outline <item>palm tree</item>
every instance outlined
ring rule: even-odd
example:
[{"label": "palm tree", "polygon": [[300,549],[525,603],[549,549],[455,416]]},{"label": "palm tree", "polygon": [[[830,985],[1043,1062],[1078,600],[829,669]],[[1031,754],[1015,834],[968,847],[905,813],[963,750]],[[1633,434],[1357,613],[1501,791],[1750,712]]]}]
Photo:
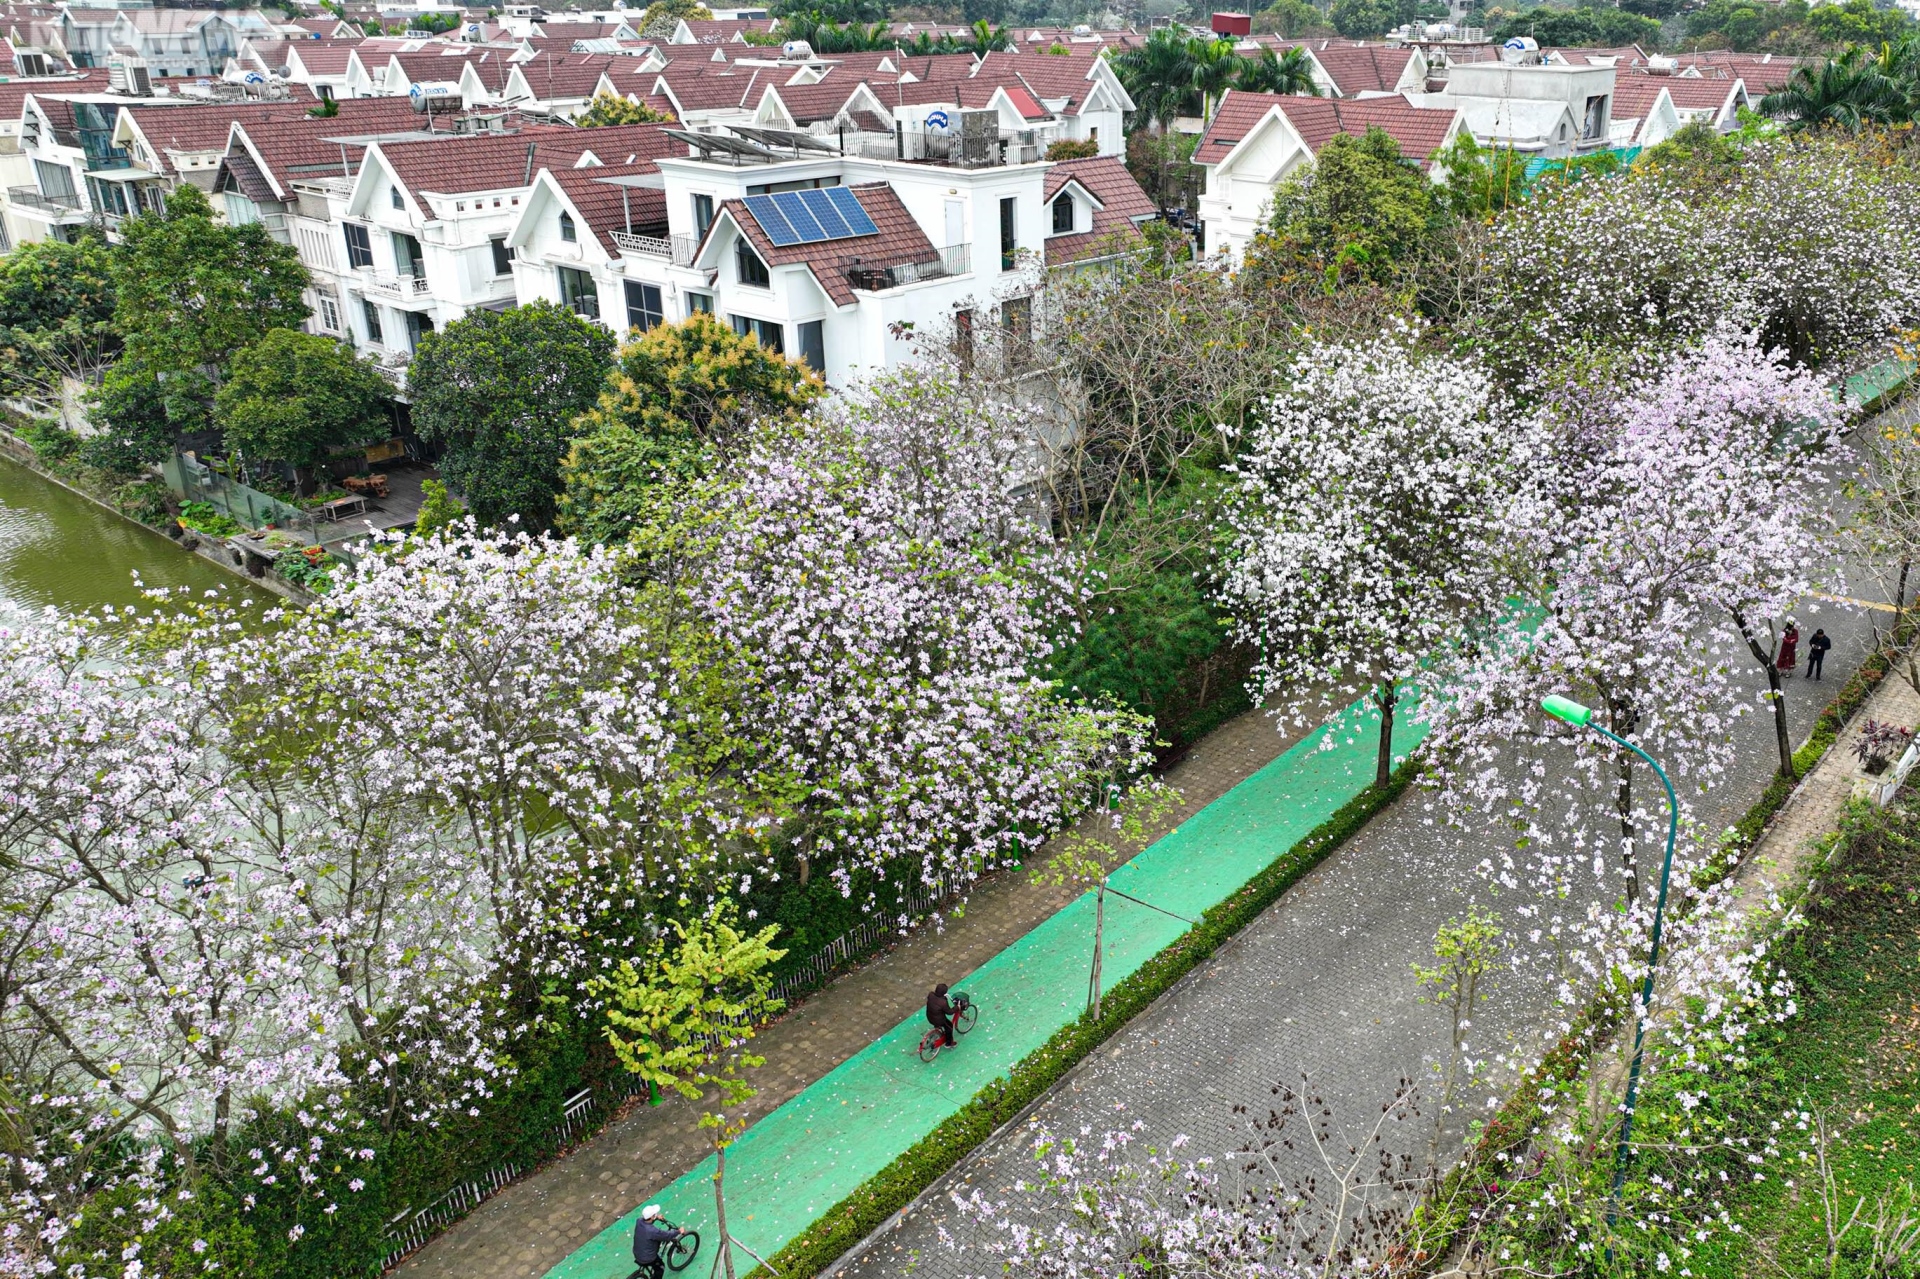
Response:
[{"label": "palm tree", "polygon": [[1832,126],[1855,130],[1864,126],[1894,123],[1910,117],[1912,104],[1901,85],[1883,73],[1879,63],[1856,46],[1816,67],[1797,68],[1785,88],[1762,98],[1759,109],[1768,116],[1785,120],[1789,131]]},{"label": "palm tree", "polygon": [[1193,77],[1188,55],[1188,40],[1170,28],[1163,28],[1152,33],[1146,42],[1114,59],[1114,68],[1136,105],[1137,113],[1152,123],[1156,132],[1163,132],[1193,99]]},{"label": "palm tree", "polygon": [[1295,46],[1278,55],[1270,48],[1265,50],[1259,58],[1246,61],[1240,67],[1234,86],[1249,92],[1319,96],[1320,89],[1312,74],[1312,61],[1304,48]]},{"label": "palm tree", "polygon": [[1189,40],[1186,53],[1189,84],[1199,96],[1203,119],[1210,117],[1213,104],[1224,90],[1235,82],[1241,68],[1241,61],[1231,40],[1207,40],[1197,38]]},{"label": "palm tree", "polygon": [[983,57],[990,52],[998,50],[1009,50],[1014,48],[1005,28],[993,28],[984,18],[975,22],[971,29],[971,43],[965,46],[967,50]]}]

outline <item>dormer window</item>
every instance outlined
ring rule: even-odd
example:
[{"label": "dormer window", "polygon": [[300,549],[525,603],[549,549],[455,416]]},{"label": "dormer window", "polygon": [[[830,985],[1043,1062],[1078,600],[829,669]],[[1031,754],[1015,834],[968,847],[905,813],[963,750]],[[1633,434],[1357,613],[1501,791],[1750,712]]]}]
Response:
[{"label": "dormer window", "polygon": [[559,231],[562,241],[570,243],[577,243],[577,231],[575,222],[570,213],[562,211],[559,216]]},{"label": "dormer window", "polygon": [[401,192],[397,186],[390,188],[390,199],[392,207],[396,210],[404,210],[404,200]]},{"label": "dormer window", "polygon": [[770,273],[765,263],[754,251],[746,240],[742,239],[737,243],[736,254],[737,277],[740,284],[763,288],[770,288]]},{"label": "dormer window", "polygon": [[1052,204],[1052,229],[1055,234],[1064,234],[1073,232],[1075,222],[1073,197],[1069,194],[1063,192]]}]

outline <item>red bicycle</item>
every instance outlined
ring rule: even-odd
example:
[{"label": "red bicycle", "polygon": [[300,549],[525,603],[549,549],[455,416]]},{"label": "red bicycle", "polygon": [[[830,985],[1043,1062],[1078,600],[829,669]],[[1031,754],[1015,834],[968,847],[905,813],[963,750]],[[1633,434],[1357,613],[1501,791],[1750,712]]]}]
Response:
[{"label": "red bicycle", "polygon": [[[977,1022],[978,1008],[965,993],[955,992],[952,999],[951,1019],[956,1037],[969,1031]],[[919,1041],[918,1054],[921,1062],[932,1062],[946,1044],[942,1033],[937,1027],[930,1027]]]}]

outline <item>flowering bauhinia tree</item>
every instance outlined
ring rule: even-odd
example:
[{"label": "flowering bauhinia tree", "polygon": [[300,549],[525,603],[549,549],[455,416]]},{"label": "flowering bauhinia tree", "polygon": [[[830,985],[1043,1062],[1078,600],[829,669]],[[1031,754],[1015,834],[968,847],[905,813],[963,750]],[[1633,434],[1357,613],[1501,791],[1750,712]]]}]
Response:
[{"label": "flowering bauhinia tree", "polygon": [[1420,330],[1402,325],[1367,343],[1312,344],[1281,374],[1285,389],[1268,400],[1230,469],[1240,482],[1221,600],[1235,617],[1239,637],[1257,646],[1260,656],[1253,678],[1260,700],[1293,685],[1321,686],[1323,707],[1364,692],[1381,714],[1375,784],[1386,786],[1393,767],[1392,733],[1403,688],[1432,653],[1496,611],[1509,588],[1502,544],[1505,508],[1537,454],[1529,421],[1506,412],[1486,373],[1471,362],[1419,350]]},{"label": "flowering bauhinia tree", "polygon": [[1095,797],[1102,779],[1129,777],[1146,765],[1147,723],[1128,713],[1064,702],[1035,675],[1079,586],[1074,563],[1016,494],[1031,451],[1020,405],[975,396],[957,378],[907,372],[849,392],[797,423],[769,422],[734,463],[690,491],[647,569],[657,580],[672,576],[725,651],[741,655],[738,716],[760,751],[754,766],[775,781],[766,788],[803,859],[845,874],[858,866],[888,877],[914,867],[919,882],[966,881],[1067,823]]}]

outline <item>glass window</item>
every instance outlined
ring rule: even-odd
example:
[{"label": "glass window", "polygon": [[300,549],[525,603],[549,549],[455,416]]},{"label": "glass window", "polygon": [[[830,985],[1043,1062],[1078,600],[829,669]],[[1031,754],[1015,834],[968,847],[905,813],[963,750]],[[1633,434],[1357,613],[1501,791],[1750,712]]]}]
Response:
[{"label": "glass window", "polygon": [[322,296],[317,299],[318,303],[318,314],[320,327],[326,332],[337,332],[340,328],[338,307],[332,298]]},{"label": "glass window", "polygon": [[1074,202],[1070,194],[1062,193],[1052,204],[1052,224],[1054,234],[1063,234],[1072,232],[1074,228]]},{"label": "glass window", "polygon": [[591,276],[580,270],[568,267],[557,267],[557,272],[562,303],[576,314],[592,320],[599,320],[600,313],[597,287]]},{"label": "glass window", "polygon": [[560,237],[564,242],[573,243],[577,242],[577,231],[575,223],[570,213],[563,211],[559,217],[559,229]]},{"label": "glass window", "polygon": [[1005,271],[1014,269],[1017,246],[1015,224],[1016,200],[1009,196],[1000,200],[1000,229],[1001,269]]},{"label": "glass window", "polygon": [[402,193],[396,185],[395,187],[390,188],[390,200],[392,208],[399,210],[404,210],[405,206],[405,202]]},{"label": "glass window", "polygon": [[756,320],[753,323],[753,334],[761,346],[768,351],[777,354],[784,354],[784,331],[781,325],[772,321]]},{"label": "glass window", "polygon": [[434,324],[430,316],[414,312],[405,312],[410,350],[417,352],[423,337],[435,331]]},{"label": "glass window", "polygon": [[363,299],[363,313],[369,342],[384,345],[384,339],[380,311],[372,301]]},{"label": "glass window", "polygon": [[799,326],[799,342],[801,358],[814,372],[824,374],[825,369],[824,350],[823,320],[803,321]]},{"label": "glass window", "polygon": [[687,305],[689,317],[695,313],[711,315],[714,313],[714,298],[709,294],[689,292],[687,296]]},{"label": "glass window", "polygon": [[512,271],[512,255],[504,237],[490,239],[493,270],[496,276],[510,275]]},{"label": "glass window", "polygon": [[627,280],[624,286],[628,328],[644,333],[665,322],[661,290],[656,286]]},{"label": "glass window", "polygon": [[740,336],[749,336],[752,331],[753,321],[746,317],[738,315],[730,315],[729,319],[735,333]]},{"label": "glass window", "polygon": [[424,275],[423,252],[420,243],[414,236],[403,233],[392,233],[396,273],[401,276],[415,277]]},{"label": "glass window", "polygon": [[713,200],[710,195],[696,194],[691,197],[697,236],[704,236],[713,221]]},{"label": "glass window", "polygon": [[953,338],[955,357],[963,371],[970,371],[973,365],[974,349],[974,312],[970,309],[961,309],[956,311],[954,319],[955,324]]},{"label": "glass window", "polygon": [[349,265],[353,268],[370,268],[373,264],[373,258],[368,230],[364,225],[349,223],[344,226]]},{"label": "glass window", "polygon": [[742,284],[762,288],[770,288],[770,275],[766,265],[744,238],[737,242],[736,252],[738,281]]}]

